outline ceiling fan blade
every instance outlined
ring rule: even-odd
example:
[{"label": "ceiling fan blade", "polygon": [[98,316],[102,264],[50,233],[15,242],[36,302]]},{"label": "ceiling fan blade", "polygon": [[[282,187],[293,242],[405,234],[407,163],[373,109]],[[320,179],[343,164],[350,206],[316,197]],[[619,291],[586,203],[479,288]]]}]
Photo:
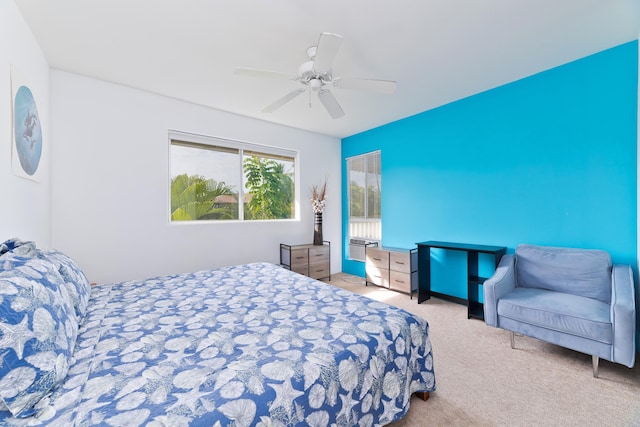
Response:
[{"label": "ceiling fan blade", "polygon": [[341,46],[343,39],[341,35],[325,32],[320,35],[313,63],[313,71],[319,74],[323,74],[329,72],[334,59]]},{"label": "ceiling fan blade", "polygon": [[335,78],[333,81],[333,85],[340,88],[349,89],[371,91],[386,94],[394,94],[397,85],[396,81],[352,78]]},{"label": "ceiling fan blade", "polygon": [[341,107],[338,103],[336,99],[330,91],[326,90],[320,90],[318,93],[318,97],[321,102],[324,106],[329,114],[333,119],[339,118],[345,115],[345,114]]},{"label": "ceiling fan blade", "polygon": [[282,97],[263,109],[262,111],[267,113],[271,113],[275,111],[304,92],[305,92],[306,88],[301,88],[293,91]]},{"label": "ceiling fan blade", "polygon": [[235,67],[233,73],[236,75],[242,75],[254,77],[261,77],[281,79],[290,80],[298,80],[299,76],[297,74],[285,73],[274,71],[255,68],[247,67]]}]

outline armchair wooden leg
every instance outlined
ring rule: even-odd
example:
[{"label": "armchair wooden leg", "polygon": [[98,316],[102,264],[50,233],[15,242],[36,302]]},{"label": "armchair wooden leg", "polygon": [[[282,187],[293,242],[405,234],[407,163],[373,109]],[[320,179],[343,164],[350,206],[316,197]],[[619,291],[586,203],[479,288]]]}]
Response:
[{"label": "armchair wooden leg", "polygon": [[593,377],[596,378],[598,378],[599,372],[599,357],[592,354]]},{"label": "armchair wooden leg", "polygon": [[515,349],[515,332],[513,331],[511,331],[511,335],[510,339],[511,343],[511,348],[514,349]]}]

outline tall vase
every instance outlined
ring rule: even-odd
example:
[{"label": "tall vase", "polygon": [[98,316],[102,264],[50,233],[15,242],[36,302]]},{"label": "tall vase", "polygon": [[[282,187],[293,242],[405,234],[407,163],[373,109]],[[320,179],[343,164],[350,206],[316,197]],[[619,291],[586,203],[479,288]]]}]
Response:
[{"label": "tall vase", "polygon": [[319,213],[315,213],[314,226],[314,235],[313,244],[316,245],[323,245],[322,222],[322,214],[320,211]]}]

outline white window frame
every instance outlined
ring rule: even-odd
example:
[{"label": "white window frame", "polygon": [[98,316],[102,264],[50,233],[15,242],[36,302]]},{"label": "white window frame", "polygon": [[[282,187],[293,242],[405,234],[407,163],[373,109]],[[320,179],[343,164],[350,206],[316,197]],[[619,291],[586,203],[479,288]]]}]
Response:
[{"label": "white window frame", "polygon": [[[224,224],[244,222],[300,221],[300,170],[299,151],[295,150],[237,140],[198,134],[175,130],[168,130],[168,164],[167,205],[166,211],[169,224],[174,225],[211,223],[216,224]],[[240,188],[238,192],[239,208],[238,219],[228,220],[193,220],[175,221],[171,219],[171,148],[174,141],[214,147],[228,148],[239,152]],[[276,157],[294,158],[294,214],[292,218],[276,219],[261,219],[253,220],[244,218],[244,198],[246,191],[244,184],[243,155],[245,151],[259,153]]]}]

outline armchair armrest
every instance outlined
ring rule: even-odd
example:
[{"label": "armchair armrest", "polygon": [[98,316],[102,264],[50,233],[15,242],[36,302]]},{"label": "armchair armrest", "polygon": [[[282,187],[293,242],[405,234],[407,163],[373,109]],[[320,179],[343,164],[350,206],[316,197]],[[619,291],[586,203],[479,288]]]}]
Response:
[{"label": "armchair armrest", "polygon": [[491,278],[485,281],[483,285],[484,299],[484,317],[487,325],[497,327],[497,304],[498,300],[513,289],[514,289],[516,284],[515,279],[515,255],[511,254],[506,254],[502,256],[499,264]]},{"label": "armchair armrest", "polygon": [[612,271],[611,319],[613,330],[612,360],[630,367],[634,366],[635,358],[636,322],[635,287],[631,267],[627,265],[614,265]]}]

